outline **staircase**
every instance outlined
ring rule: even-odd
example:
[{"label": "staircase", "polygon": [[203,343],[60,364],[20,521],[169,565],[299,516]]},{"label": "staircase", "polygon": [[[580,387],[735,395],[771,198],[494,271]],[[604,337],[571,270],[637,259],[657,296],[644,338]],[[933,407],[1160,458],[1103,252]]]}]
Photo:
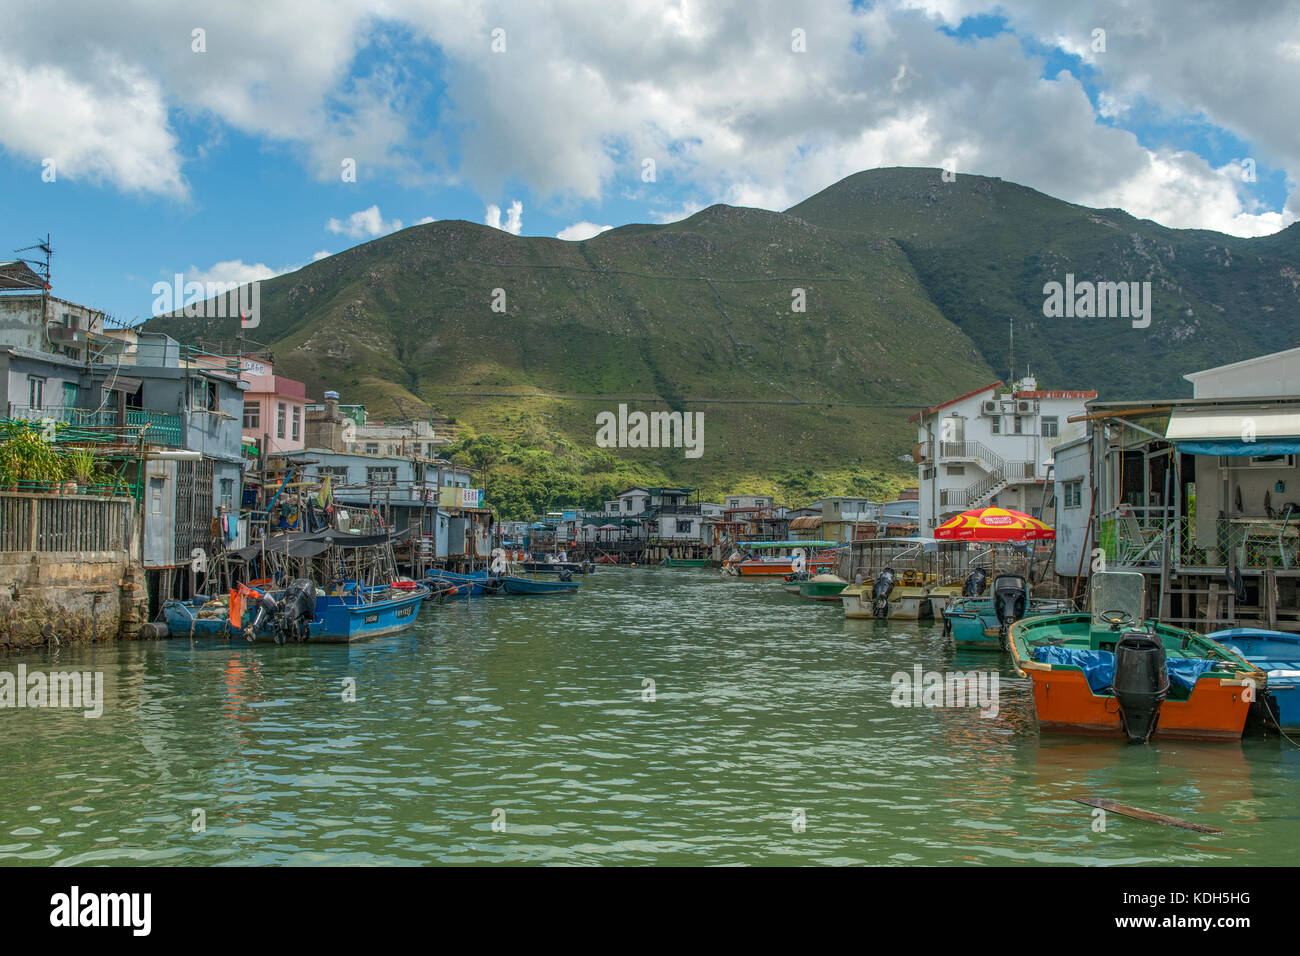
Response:
[{"label": "staircase", "polygon": [[967,510],[984,505],[992,498],[1014,482],[1035,477],[1036,472],[1034,462],[1021,460],[1008,461],[997,455],[981,442],[973,441],[939,443],[939,460],[954,459],[978,462],[986,473],[973,484],[965,488],[942,492],[941,511],[954,511]]}]

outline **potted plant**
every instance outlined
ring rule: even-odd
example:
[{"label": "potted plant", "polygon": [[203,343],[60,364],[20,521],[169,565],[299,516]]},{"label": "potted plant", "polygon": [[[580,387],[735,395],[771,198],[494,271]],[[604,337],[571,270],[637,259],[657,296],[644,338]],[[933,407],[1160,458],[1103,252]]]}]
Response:
[{"label": "potted plant", "polygon": [[67,471],[76,481],[65,482],[65,493],[68,493],[68,486],[71,485],[71,493],[90,494],[96,467],[96,458],[91,450],[83,448],[74,448],[67,453],[65,462]]}]

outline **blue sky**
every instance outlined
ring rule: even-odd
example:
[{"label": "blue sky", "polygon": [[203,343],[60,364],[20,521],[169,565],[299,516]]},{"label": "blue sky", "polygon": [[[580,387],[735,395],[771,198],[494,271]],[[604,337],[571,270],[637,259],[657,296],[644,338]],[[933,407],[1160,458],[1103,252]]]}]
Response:
[{"label": "blue sky", "polygon": [[[937,164],[1018,181],[1074,202],[1122,208],[1169,225],[1262,236],[1294,222],[1297,144],[1289,99],[1300,78],[1294,3],[1263,4],[1254,17],[1228,17],[1167,3],[1097,4],[1051,15],[1034,4],[964,2],[684,4],[633,3],[618,17],[607,6],[564,1],[548,7],[484,3],[274,3],[281,17],[255,16],[265,5],[234,3],[219,13],[184,4],[166,17],[130,0],[115,21],[93,4],[68,3],[55,31],[37,8],[20,13],[0,59],[0,182],[4,183],[0,258],[50,232],[55,250],[54,292],[128,320],[149,316],[153,283],[181,272],[192,278],[253,278],[274,275],[425,218],[487,221],[494,204],[502,225],[528,236],[590,235],[599,227],[679,218],[716,201],[781,209],[861,168]],[[343,182],[338,171],[349,156],[357,161],[357,182]],[[43,161],[55,159],[55,181],[42,181]],[[493,50],[495,24],[504,31],[505,50]],[[657,164],[653,182],[641,176],[646,158]],[[508,212],[513,202],[523,209],[516,228]],[[191,49],[202,23],[205,50]]]}]

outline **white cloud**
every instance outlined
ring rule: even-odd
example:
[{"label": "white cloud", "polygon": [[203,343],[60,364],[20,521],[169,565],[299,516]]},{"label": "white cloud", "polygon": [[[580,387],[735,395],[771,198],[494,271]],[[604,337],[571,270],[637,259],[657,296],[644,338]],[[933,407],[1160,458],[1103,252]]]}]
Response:
[{"label": "white cloud", "polygon": [[416,221],[416,225],[419,225],[431,223],[438,221],[434,217],[426,216]]},{"label": "white cloud", "polygon": [[505,225],[501,225],[501,208],[494,204],[488,204],[485,210],[485,224],[493,228],[501,229],[514,235],[519,235],[522,228],[522,220],[523,206],[521,201],[515,200],[510,205],[507,211]]},{"label": "white cloud", "polygon": [[139,67],[102,52],[94,57],[98,69],[94,79],[79,78],[57,63],[24,66],[9,59],[7,50],[0,48],[0,146],[33,163],[32,181],[41,184],[42,163],[52,159],[55,182],[81,180],[112,183],[126,191],[149,192],[183,199],[189,190],[181,172],[175,137],[169,127],[162,91],[156,80]]},{"label": "white cloud", "polygon": [[[57,31],[39,4],[8,9],[0,58],[0,148],[34,163],[53,155],[63,176],[184,198],[182,150],[168,119],[173,114],[290,148],[314,175],[337,182],[342,160],[355,159],[359,176],[463,182],[485,199],[519,182],[540,199],[602,201],[614,183],[635,183],[634,198],[654,215],[723,200],[782,208],[854,171],[881,165],[937,165],[955,155],[959,171],[999,175],[1075,202],[1122,206],[1165,223],[1254,233],[1293,219],[1300,159],[1291,98],[1300,81],[1293,3],[1254,4],[1230,11],[1171,0],[1100,0],[1059,10],[1030,0],[886,0],[858,8],[844,0],[807,0],[794,11],[778,0],[668,6],[653,0],[614,5],[568,0],[530,7],[499,0],[282,0],[251,15],[237,2],[204,10],[208,53],[191,52],[192,10],[151,0],[67,0]],[[1223,174],[1204,158],[1140,139],[1114,124],[1205,122],[1246,142],[1261,171],[1284,170],[1291,194],[1285,214],[1259,208],[1253,190]],[[393,31],[433,45],[445,67],[433,134],[425,78],[398,56],[378,56]],[[1044,79],[1042,61],[1022,39],[1075,53],[1095,72],[1099,106],[1069,73]],[[978,12],[1005,15],[1016,35],[961,40],[938,29]],[[395,228],[348,221],[339,230],[355,239]],[[508,53],[490,53],[490,29],[507,28]],[[1107,52],[1093,52],[1090,36],[1098,25],[1107,31]],[[793,27],[807,30],[807,53],[791,52]],[[657,161],[657,182],[638,181],[646,157]],[[443,133],[457,142],[458,168],[449,167]],[[522,229],[522,206],[503,226],[517,235]]]},{"label": "white cloud", "polygon": [[394,219],[385,223],[377,205],[373,205],[366,209],[354,212],[344,221],[334,218],[328,220],[326,227],[330,232],[345,235],[352,238],[376,237],[402,229],[401,219]]},{"label": "white cloud", "polygon": [[320,250],[312,255],[312,261],[316,262],[328,257],[333,254],[328,250]]},{"label": "white cloud", "polygon": [[236,259],[216,263],[207,269],[200,269],[192,264],[185,274],[186,280],[205,283],[212,282],[244,284],[255,281],[266,280],[298,268],[296,265],[277,270],[262,263],[248,264]]},{"label": "white cloud", "polygon": [[600,225],[586,221],[582,221],[563,228],[557,234],[557,238],[570,241],[577,241],[589,239],[614,227],[607,225]]}]

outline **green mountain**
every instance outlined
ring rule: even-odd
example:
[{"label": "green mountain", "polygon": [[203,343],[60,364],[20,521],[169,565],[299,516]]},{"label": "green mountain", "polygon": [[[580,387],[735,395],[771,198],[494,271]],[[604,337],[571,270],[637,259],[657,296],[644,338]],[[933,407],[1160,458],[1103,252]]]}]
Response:
[{"label": "green mountain", "polygon": [[[1001,179],[961,175],[946,183],[934,169],[883,169],[853,175],[785,212],[819,226],[894,241],[903,251],[937,308],[974,341],[984,360],[1006,375],[1012,319],[1017,372],[1029,367],[1048,388],[1096,388],[1105,399],[1191,396],[1185,373],[1300,344],[1300,222],[1268,238],[1242,239],[1211,231],[1170,229],[1115,209],[1093,209],[1064,202]],[[1126,318],[1046,318],[1043,313],[1045,283],[1065,283],[1068,273],[1078,282],[1151,282],[1150,327],[1137,328]]]},{"label": "green mountain", "polygon": [[[313,396],[330,387],[382,417],[434,414],[460,436],[490,435],[503,441],[493,496],[509,514],[581,500],[590,503],[630,481],[697,485],[713,499],[729,490],[773,491],[792,503],[828,493],[886,494],[916,474],[903,459],[916,439],[908,412],[1007,376],[1008,320],[1015,316],[1015,368],[1031,368],[1045,388],[1096,387],[1108,398],[1187,395],[1182,373],[1295,344],[1300,225],[1265,239],[1243,240],[1204,231],[1171,230],[1114,210],[1088,210],[1000,180],[964,175],[946,184],[936,169],[885,169],[855,174],[783,213],[717,205],[675,224],[624,226],[583,242],[519,237],[464,221],[431,222],[375,240],[262,284],[259,340],[272,344],[279,373],[304,380]],[[1094,281],[1151,280],[1154,305],[1150,328],[1134,330],[1126,319],[1044,319],[1042,286],[1067,274]],[[704,454],[691,460],[679,449],[597,449],[596,416],[621,404],[633,411],[679,410],[704,414]],[[234,322],[167,316],[148,324],[184,340],[234,338]]]}]

